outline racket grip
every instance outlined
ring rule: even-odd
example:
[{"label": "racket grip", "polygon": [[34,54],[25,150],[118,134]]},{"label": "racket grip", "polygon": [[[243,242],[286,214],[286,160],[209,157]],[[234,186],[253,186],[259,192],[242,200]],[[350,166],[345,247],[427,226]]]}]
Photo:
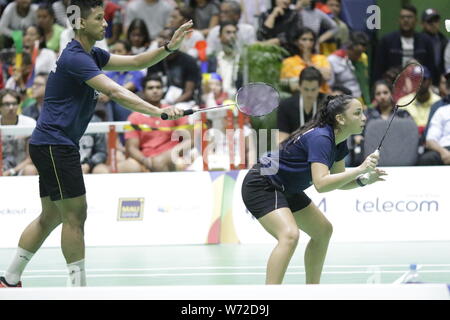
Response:
[{"label": "racket grip", "polygon": [[[194,113],[194,110],[192,109],[188,109],[183,111],[183,116],[190,115]],[[161,114],[161,119],[166,120],[168,119],[168,114],[164,113]]]}]

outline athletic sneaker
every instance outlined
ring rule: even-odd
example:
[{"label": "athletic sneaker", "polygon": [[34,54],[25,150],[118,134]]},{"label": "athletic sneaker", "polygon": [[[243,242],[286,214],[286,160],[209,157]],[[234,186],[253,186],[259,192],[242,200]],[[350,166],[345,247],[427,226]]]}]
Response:
[{"label": "athletic sneaker", "polygon": [[7,283],[4,277],[0,277],[0,288],[21,288],[22,286],[22,284],[20,280],[16,285],[11,285]]}]

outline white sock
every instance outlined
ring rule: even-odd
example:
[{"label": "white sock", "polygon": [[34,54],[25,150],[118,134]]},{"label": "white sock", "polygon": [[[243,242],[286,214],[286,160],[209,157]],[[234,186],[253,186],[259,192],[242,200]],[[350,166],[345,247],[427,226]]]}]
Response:
[{"label": "white sock", "polygon": [[74,287],[86,286],[86,279],[85,264],[85,260],[83,259],[78,261],[67,265],[69,272],[69,276],[67,286]]},{"label": "white sock", "polygon": [[5,273],[5,279],[9,285],[16,285],[20,280],[22,274],[29,261],[30,261],[34,254],[22,248],[18,247],[14,257],[9,267]]}]

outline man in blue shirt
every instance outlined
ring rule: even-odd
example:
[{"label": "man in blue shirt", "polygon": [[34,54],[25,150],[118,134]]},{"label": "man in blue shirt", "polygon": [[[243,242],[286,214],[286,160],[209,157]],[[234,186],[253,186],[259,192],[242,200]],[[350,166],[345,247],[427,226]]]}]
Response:
[{"label": "man in blue shirt", "polygon": [[42,210],[41,215],[28,226],[22,234],[17,252],[4,277],[0,277],[0,287],[21,287],[20,277],[26,265],[47,237],[62,222],[61,248],[68,265],[70,284],[74,286],[86,286],[86,279],[84,261],[85,254],[84,235],[84,224],[87,214],[87,204],[78,148],[79,142],[93,115],[99,91],[112,100],[134,111],[154,116],[161,116],[162,112],[168,113],[170,119],[177,119],[183,115],[183,110],[172,107],[162,110],[141,99],[106,76],[101,70],[142,70],[160,61],[179,48],[184,37],[192,26],[192,21],[182,25],[163,47],[134,56],[111,55],[107,52],[94,46],[95,42],[104,38],[107,24],[104,18],[103,0],[73,0],[69,9],[78,8],[74,12],[80,14],[73,19],[75,32],[75,37],[67,46],[60,56],[48,79],[42,112],[30,141],[30,155],[39,173],[39,181]]}]

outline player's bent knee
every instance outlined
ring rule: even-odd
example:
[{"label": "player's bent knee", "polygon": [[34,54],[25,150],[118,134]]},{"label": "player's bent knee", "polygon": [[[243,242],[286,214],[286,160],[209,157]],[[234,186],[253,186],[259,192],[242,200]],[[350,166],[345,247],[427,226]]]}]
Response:
[{"label": "player's bent knee", "polygon": [[294,228],[290,229],[286,229],[282,231],[279,235],[278,239],[279,243],[284,244],[290,246],[296,246],[299,240],[299,238],[300,234],[298,229]]}]

